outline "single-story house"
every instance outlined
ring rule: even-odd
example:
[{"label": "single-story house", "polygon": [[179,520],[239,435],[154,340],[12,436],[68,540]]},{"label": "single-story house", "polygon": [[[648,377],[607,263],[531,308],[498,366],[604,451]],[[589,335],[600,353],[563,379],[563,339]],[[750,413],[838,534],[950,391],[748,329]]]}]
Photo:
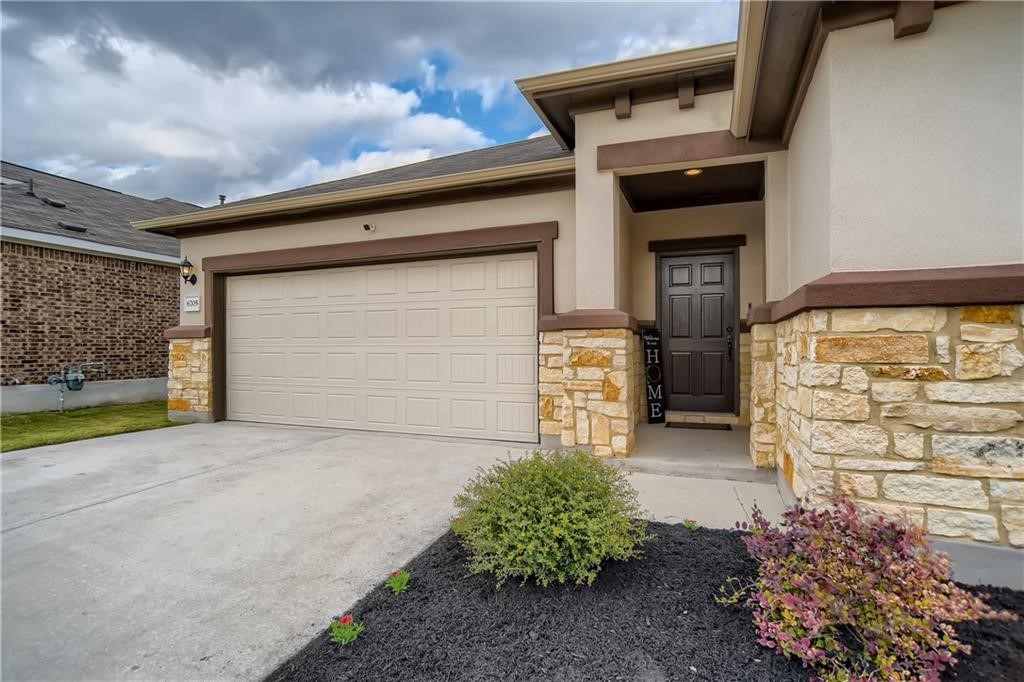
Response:
[{"label": "single-story house", "polygon": [[2,320],[0,324],[0,404],[4,413],[58,409],[60,392],[46,380],[64,367],[102,361],[103,367],[86,370],[86,388],[65,394],[66,407],[166,398],[166,347],[162,332],[177,321],[179,265],[178,242],[172,237],[135,230],[130,221],[164,217],[197,210],[197,206],[167,198],[149,200],[7,162],[0,162],[0,202],[0,268],[2,272]]},{"label": "single-story house", "polygon": [[[198,282],[181,290],[202,303],[170,329],[170,415],[189,420],[245,420],[518,441],[624,457],[643,445],[643,423],[664,408],[669,421],[748,425],[753,464],[778,470],[783,488],[812,503],[842,489],[865,507],[904,516],[937,535],[1007,546],[1024,547],[1024,222],[1022,218],[1024,6],[1019,3],[875,2],[742,2],[737,41],[525,78],[517,84],[551,135],[135,224],[143,231],[177,236],[197,268]],[[648,360],[641,329],[660,331],[649,349],[660,361],[662,384],[645,387]]]}]

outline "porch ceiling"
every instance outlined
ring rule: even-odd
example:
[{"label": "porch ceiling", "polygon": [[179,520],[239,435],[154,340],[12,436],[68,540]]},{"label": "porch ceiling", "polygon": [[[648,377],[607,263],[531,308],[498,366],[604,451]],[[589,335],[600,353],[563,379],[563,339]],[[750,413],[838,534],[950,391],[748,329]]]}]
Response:
[{"label": "porch ceiling", "polygon": [[746,163],[706,167],[700,175],[687,176],[680,170],[623,176],[619,179],[622,192],[634,213],[698,206],[761,200],[763,196],[764,166],[762,161]]}]

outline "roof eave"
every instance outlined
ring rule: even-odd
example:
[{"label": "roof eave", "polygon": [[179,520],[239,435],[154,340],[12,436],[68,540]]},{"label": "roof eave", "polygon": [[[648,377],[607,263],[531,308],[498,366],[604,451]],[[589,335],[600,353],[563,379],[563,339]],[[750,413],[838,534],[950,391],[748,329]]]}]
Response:
[{"label": "roof eave", "polygon": [[744,138],[748,136],[752,113],[767,14],[768,4],[767,0],[741,0],[739,11],[738,34],[734,75],[733,102],[730,120],[730,130],[735,137]]},{"label": "roof eave", "polygon": [[516,80],[516,84],[523,93],[540,93],[550,90],[589,85],[593,85],[635,77],[641,77],[696,68],[731,61],[735,58],[737,42],[727,42],[714,45],[662,53],[555,72]]},{"label": "roof eave", "polygon": [[664,74],[681,73],[707,66],[732,62],[736,56],[737,42],[728,42],[719,44],[664,53],[566,70],[536,76],[516,79],[516,85],[552,135],[564,149],[572,149],[576,144],[570,131],[562,131],[553,121],[540,100],[547,94],[568,89],[584,89]]},{"label": "roof eave", "polygon": [[167,217],[133,222],[133,227],[145,231],[168,233],[185,228],[196,227],[227,221],[237,222],[255,218],[342,206],[371,199],[390,198],[436,191],[462,188],[491,183],[523,180],[570,173],[575,169],[575,157],[568,156],[555,159],[486,169],[319,194],[209,209]]}]

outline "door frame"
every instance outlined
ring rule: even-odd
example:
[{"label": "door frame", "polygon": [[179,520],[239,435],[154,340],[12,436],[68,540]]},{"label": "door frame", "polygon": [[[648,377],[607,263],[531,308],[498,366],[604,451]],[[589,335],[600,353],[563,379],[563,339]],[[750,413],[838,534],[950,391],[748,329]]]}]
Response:
[{"label": "door frame", "polygon": [[739,299],[740,285],[740,248],[746,244],[746,235],[729,235],[720,237],[650,241],[648,250],[655,253],[655,279],[656,315],[655,324],[661,333],[662,341],[662,355],[665,355],[665,342],[666,336],[663,328],[662,293],[663,284],[661,271],[663,258],[731,254],[734,260],[732,283],[734,317],[732,321],[735,335],[733,371],[733,402],[731,413],[738,416],[741,410],[740,383],[741,366],[740,353],[740,303]]}]

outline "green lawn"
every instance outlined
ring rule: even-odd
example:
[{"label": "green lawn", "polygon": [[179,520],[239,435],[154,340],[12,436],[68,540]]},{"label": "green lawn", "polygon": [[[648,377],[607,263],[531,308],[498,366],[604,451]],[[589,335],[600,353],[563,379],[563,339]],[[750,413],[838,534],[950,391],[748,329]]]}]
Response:
[{"label": "green lawn", "polygon": [[102,436],[167,427],[178,424],[167,419],[167,405],[165,401],[93,407],[69,410],[62,413],[54,411],[5,415],[0,418],[0,452],[88,439]]}]

